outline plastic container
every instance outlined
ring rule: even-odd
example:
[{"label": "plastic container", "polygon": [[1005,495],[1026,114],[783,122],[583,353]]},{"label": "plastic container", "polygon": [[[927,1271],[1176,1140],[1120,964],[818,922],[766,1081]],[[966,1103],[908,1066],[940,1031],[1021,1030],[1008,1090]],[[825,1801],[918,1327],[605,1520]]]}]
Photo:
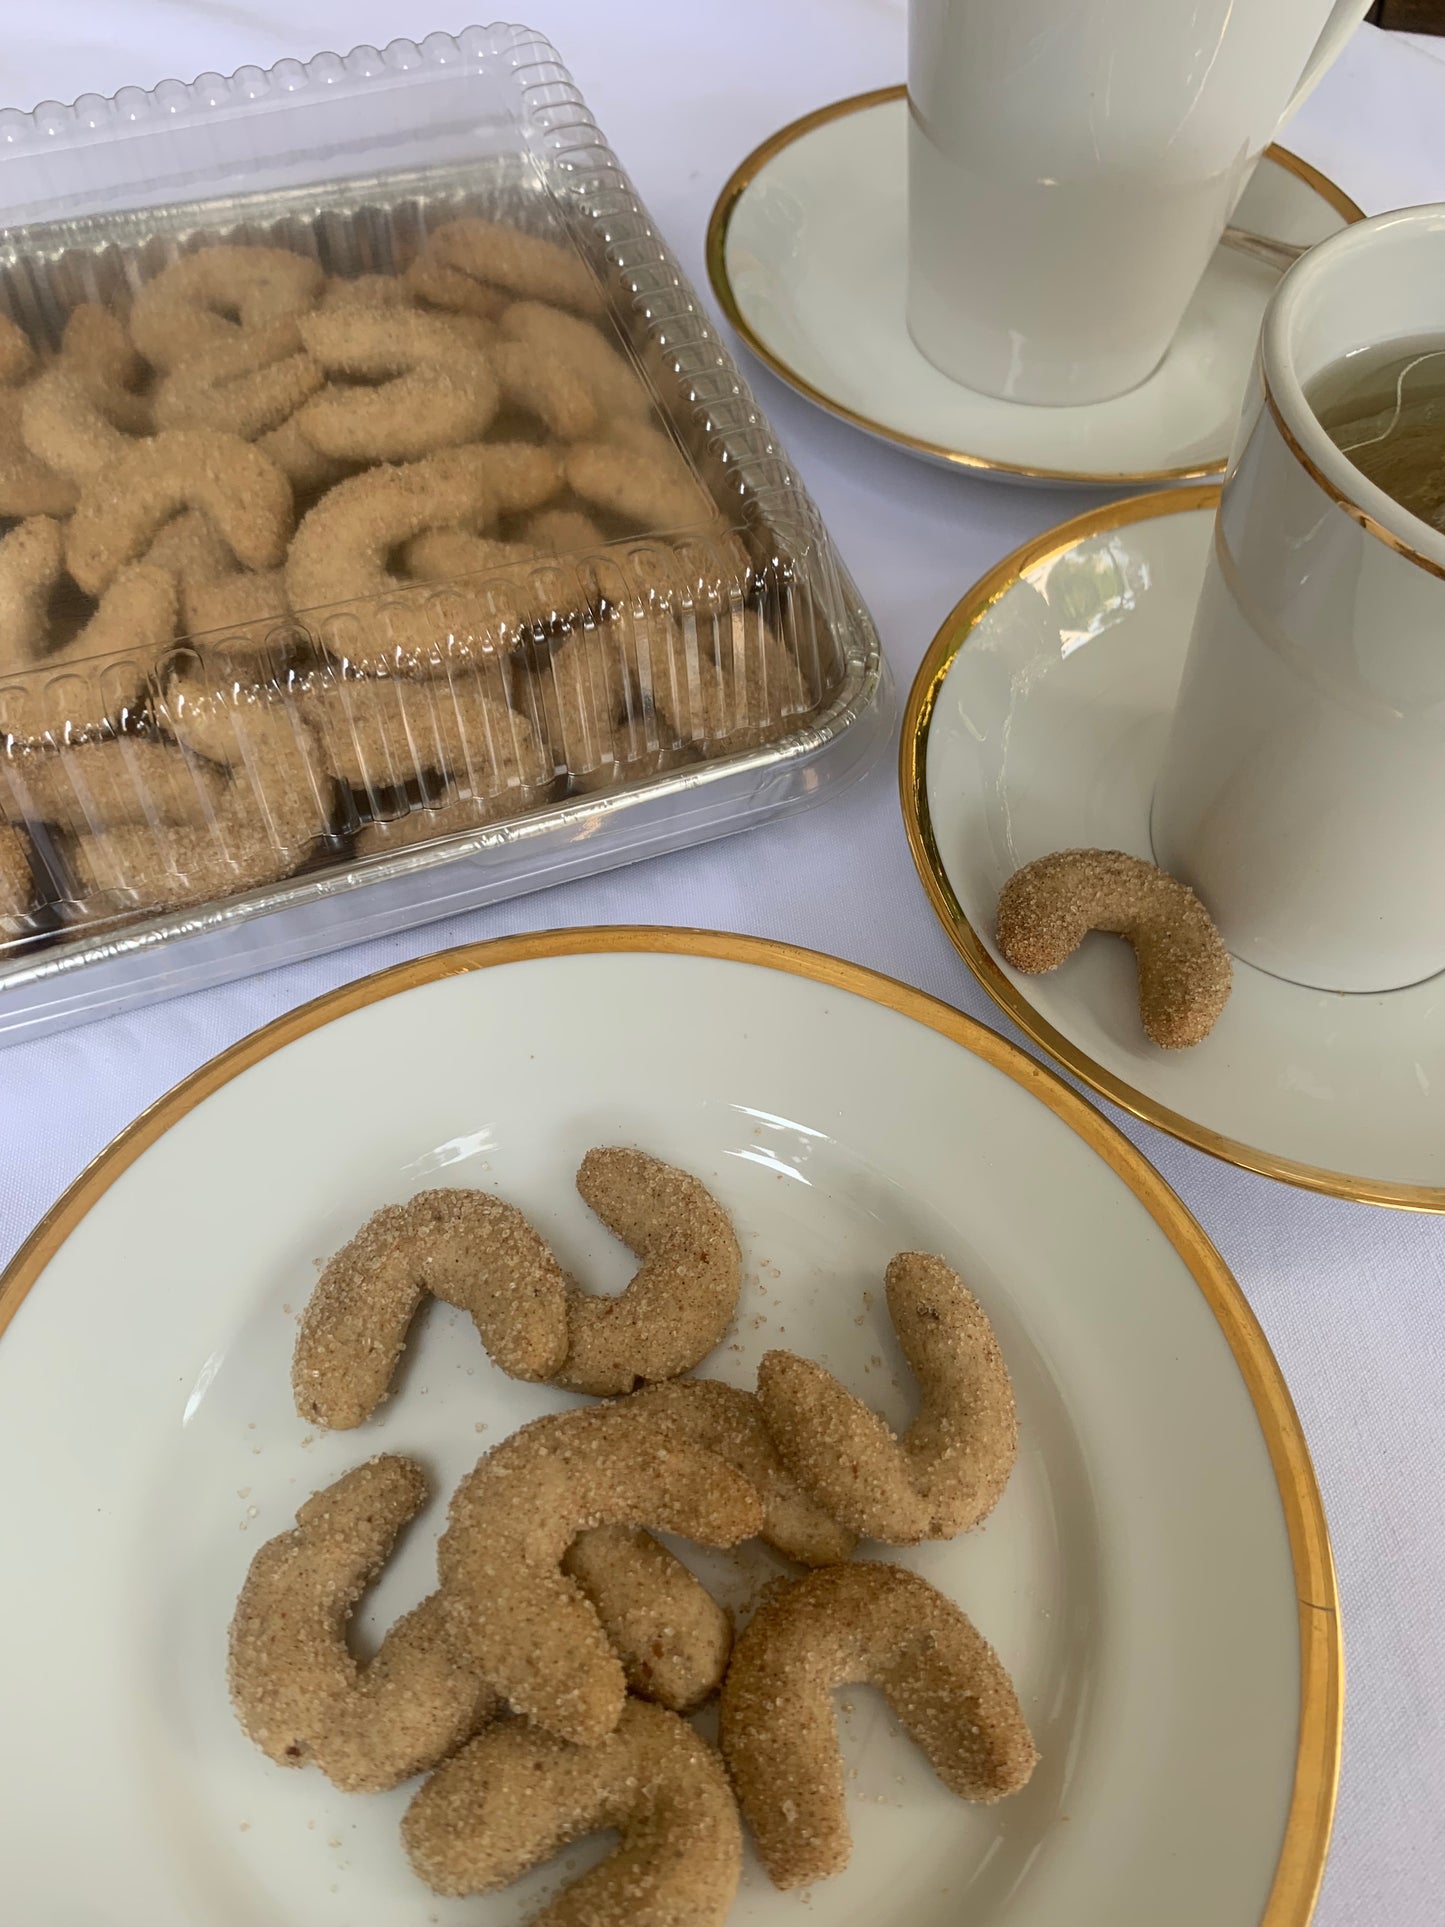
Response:
[{"label": "plastic container", "polygon": [[[0,401],[0,800],[0,1036],[29,1035],[742,828],[821,799],[861,772],[887,737],[892,703],[875,630],[787,458],[547,42],[524,28],[495,27],[195,81],[0,116],[0,309],[27,335]],[[257,257],[214,257],[215,285],[155,279],[193,251],[218,245],[283,249],[306,265],[253,297]],[[235,403],[230,377],[302,369],[306,399]],[[121,367],[101,307],[122,317],[154,365]]]}]

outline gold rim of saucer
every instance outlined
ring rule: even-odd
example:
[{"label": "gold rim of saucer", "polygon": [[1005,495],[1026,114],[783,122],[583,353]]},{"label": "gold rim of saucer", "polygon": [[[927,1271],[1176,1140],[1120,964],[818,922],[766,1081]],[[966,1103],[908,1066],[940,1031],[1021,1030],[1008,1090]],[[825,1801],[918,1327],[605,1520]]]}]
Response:
[{"label": "gold rim of saucer", "polygon": [[[726,267],[726,242],[731,219],[744,193],[769,162],[794,142],[833,120],[905,98],[907,86],[898,84],[843,98],[786,124],[751,152],[733,172],[714,205],[706,230],[705,257],[710,285],[730,323],[756,357],[795,390],[832,415],[893,444],[968,472],[1006,474],[1039,481],[1119,486],[1202,480],[1223,474],[1227,459],[1155,470],[1098,472],[1018,464],[928,441],[881,423],[835,399],[807,380],[764,343],[743,314]],[[1287,149],[1271,143],[1263,156],[1303,181],[1350,226],[1366,217],[1362,209],[1323,173]]]},{"label": "gold rim of saucer", "polygon": [[349,1013],[456,975],[541,959],[634,953],[717,958],[810,980],[898,1013],[994,1066],[1046,1106],[1108,1165],[1158,1225],[1197,1284],[1235,1360],[1267,1448],[1284,1516],[1298,1606],[1300,1708],[1289,1807],[1260,1927],[1308,1927],[1322,1881],[1336,1805],[1343,1731],[1344,1657],[1334,1560],[1320,1490],[1296,1408],[1266,1335],[1223,1257],[1174,1190],[1140,1151],[1087,1100],[997,1032],[911,985],[833,956],[764,938],[700,930],[616,926],[550,931],[492,939],[410,960],[328,991],[234,1043],[177,1084],[121,1132],[66,1190],[0,1274],[0,1333],[60,1247],[126,1169],[201,1103],[259,1062]]},{"label": "gold rim of saucer", "polygon": [[909,693],[902,720],[899,767],[900,802],[909,848],[931,906],[959,954],[992,1000],[1031,1042],[1071,1075],[1128,1113],[1187,1144],[1233,1166],[1325,1195],[1392,1208],[1445,1214],[1445,1188],[1364,1178],[1295,1161],[1227,1137],[1162,1105],[1095,1061],[1036,1011],[1023,989],[1000,968],[963,908],[948,877],[938,849],[927,796],[927,753],[932,714],[945,678],[985,612],[1032,569],[1088,539],[1143,520],[1217,506],[1221,487],[1208,484],[1130,498],[1067,520],[1013,551],[969,589],[947,616],[925,654]]}]

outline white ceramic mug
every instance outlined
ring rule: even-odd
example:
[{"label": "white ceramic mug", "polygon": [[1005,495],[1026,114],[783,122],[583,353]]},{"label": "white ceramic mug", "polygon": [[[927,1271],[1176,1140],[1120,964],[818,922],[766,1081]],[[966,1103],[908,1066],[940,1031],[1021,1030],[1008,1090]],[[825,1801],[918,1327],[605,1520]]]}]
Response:
[{"label": "white ceramic mug", "polygon": [[1317,423],[1303,391],[1322,370],[1349,354],[1415,335],[1445,335],[1445,204],[1379,216],[1328,240],[1290,269],[1265,312],[1259,361],[1217,517],[1215,537],[1152,810],[1155,858],[1196,887],[1234,955],[1288,980],[1335,991],[1382,991],[1413,983],[1445,970],[1445,534],[1412,515],[1360,474]]},{"label": "white ceramic mug", "polygon": [[1023,402],[1086,403],[1122,393],[1145,379],[1161,361],[1250,173],[1283,118],[1323,74],[1366,9],[1365,0],[910,0],[908,324],[917,346],[944,373],[975,390]]}]

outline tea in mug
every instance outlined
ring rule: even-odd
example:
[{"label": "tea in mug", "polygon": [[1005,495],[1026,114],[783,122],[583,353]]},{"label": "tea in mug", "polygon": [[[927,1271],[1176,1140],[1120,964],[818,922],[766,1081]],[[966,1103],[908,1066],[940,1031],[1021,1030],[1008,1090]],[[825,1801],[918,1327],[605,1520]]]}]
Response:
[{"label": "tea in mug", "polygon": [[1306,388],[1307,402],[1332,441],[1365,476],[1410,513],[1445,533],[1445,335],[1392,342],[1351,354],[1321,372]]}]

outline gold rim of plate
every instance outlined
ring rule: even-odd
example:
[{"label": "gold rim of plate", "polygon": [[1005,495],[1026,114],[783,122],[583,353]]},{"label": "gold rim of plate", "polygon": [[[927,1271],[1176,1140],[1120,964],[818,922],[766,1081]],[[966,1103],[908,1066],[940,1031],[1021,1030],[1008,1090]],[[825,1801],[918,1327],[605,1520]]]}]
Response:
[{"label": "gold rim of plate", "polygon": [[1229,1344],[1266,1443],[1284,1512],[1297,1594],[1300,1643],[1300,1715],[1293,1789],[1283,1840],[1261,1927],[1306,1927],[1323,1875],[1337,1794],[1343,1715],[1343,1653],[1334,1565],[1320,1492],[1297,1412],[1262,1328],[1221,1256],[1172,1188],[1116,1127],[1054,1072],[984,1025],[909,985],[831,956],[763,938],[672,928],[602,927],[502,938],[415,959],[338,988],[281,1017],[222,1052],[146,1110],[97,1157],[47,1213],[0,1277],[0,1334],[59,1248],[99,1199],[144,1152],[206,1099],[253,1066],[340,1017],[426,984],[492,967],[564,956],[634,953],[702,956],[777,971],[846,992],[919,1023],[1003,1073],[1045,1105],[1109,1166],[1155,1220],[1195,1280]]},{"label": "gold rim of plate", "polygon": [[910,852],[931,904],[954,946],[993,1001],[1033,1043],[1093,1090],[1141,1120],[1226,1163],[1302,1188],[1352,1201],[1400,1209],[1445,1213],[1445,1187],[1360,1177],[1299,1162],[1235,1140],[1166,1107],[1098,1063],[1037,1012],[1023,989],[1001,968],[963,908],[949,880],[937,844],[927,795],[927,750],[933,711],[943,682],[986,611],[1030,571],[1088,539],[1140,521],[1217,506],[1221,491],[1217,484],[1134,497],[1070,519],[1018,548],[974,584],[948,615],[925,654],[909,694],[902,721],[899,772],[900,801]]},{"label": "gold rim of plate", "polygon": [[[761,362],[798,392],[829,413],[891,443],[967,471],[1004,474],[1042,481],[1087,483],[1120,486],[1200,480],[1223,473],[1228,455],[1208,463],[1141,471],[1087,471],[1018,464],[918,438],[854,410],[809,382],[764,343],[743,313],[732,286],[726,263],[727,234],[738,202],[759,174],[781,151],[819,127],[847,115],[906,98],[906,86],[898,84],[840,99],[787,124],[751,152],[737,167],[720,194],[708,221],[705,245],[706,266],[711,286],[731,325]],[[1264,156],[1303,181],[1349,225],[1365,219],[1363,210],[1328,177],[1287,149],[1271,143]]]}]

